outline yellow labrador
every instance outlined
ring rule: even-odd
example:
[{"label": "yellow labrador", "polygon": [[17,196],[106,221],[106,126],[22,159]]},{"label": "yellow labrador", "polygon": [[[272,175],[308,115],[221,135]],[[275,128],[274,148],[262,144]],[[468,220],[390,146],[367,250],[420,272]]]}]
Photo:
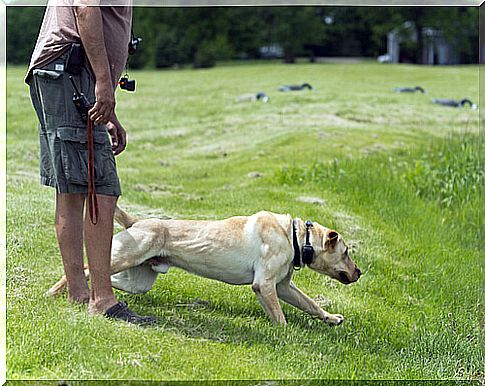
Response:
[{"label": "yellow labrador", "polygon": [[[274,323],[287,324],[278,299],[282,300],[331,324],[340,324],[344,319],[342,315],[327,313],[293,284],[292,277],[295,269],[305,266],[346,284],[357,281],[361,273],[348,254],[348,248],[339,234],[316,223],[304,222],[299,218],[263,211],[250,216],[240,216],[218,221],[169,220],[151,219],[137,220],[117,207],[115,219],[127,229],[114,235],[112,250],[112,283],[114,287],[132,293],[143,293],[151,289],[159,273],[166,273],[170,267],[177,267],[198,275],[236,285],[250,284],[265,312]],[[56,295],[66,286],[64,277],[48,291],[48,295]]]}]

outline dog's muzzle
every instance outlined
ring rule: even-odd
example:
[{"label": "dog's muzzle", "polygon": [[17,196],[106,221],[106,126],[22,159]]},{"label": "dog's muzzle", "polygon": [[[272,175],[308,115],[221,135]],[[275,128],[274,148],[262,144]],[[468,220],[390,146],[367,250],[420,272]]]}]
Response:
[{"label": "dog's muzzle", "polygon": [[338,274],[338,279],[341,283],[345,284],[349,284],[353,282],[356,282],[360,277],[362,273],[360,269],[356,267],[354,277],[349,277],[347,273],[344,271],[339,271]]}]

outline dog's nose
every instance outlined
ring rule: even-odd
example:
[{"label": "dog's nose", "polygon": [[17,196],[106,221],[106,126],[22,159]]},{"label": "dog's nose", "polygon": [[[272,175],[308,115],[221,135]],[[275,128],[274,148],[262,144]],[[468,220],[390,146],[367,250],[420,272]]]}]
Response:
[{"label": "dog's nose", "polygon": [[362,273],[360,269],[358,268],[356,268],[357,277],[360,278],[360,277]]}]

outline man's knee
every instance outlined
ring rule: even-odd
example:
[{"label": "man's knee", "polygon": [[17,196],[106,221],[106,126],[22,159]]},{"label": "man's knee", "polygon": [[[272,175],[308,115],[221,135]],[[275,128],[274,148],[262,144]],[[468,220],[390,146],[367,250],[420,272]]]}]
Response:
[{"label": "man's knee", "polygon": [[97,196],[98,206],[100,211],[104,211],[111,212],[115,213],[114,212],[118,198],[118,196],[102,195],[98,194]]},{"label": "man's knee", "polygon": [[56,214],[64,217],[67,216],[73,216],[76,214],[82,214],[84,206],[85,196],[84,194],[75,194],[57,193],[56,196]]}]

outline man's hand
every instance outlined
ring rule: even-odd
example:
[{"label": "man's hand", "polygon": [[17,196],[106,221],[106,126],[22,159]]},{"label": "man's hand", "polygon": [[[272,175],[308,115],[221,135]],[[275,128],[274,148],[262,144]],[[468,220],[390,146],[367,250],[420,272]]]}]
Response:
[{"label": "man's hand", "polygon": [[115,156],[121,153],[126,147],[126,132],[114,114],[113,119],[109,122],[107,124],[108,131],[111,137],[112,143],[112,149]]},{"label": "man's hand", "polygon": [[108,122],[112,121],[114,113],[115,103],[114,91],[112,85],[109,83],[103,83],[96,81],[95,92],[96,101],[93,107],[89,111],[89,116],[92,121],[97,125],[102,124],[108,124]]},{"label": "man's hand", "polygon": [[88,6],[90,1],[99,5],[97,0],[75,0],[76,7],[74,7],[79,34],[88,59],[94,74],[96,80],[95,93],[96,101],[94,106],[90,109],[89,114],[90,119],[96,124],[106,124],[113,118],[115,105],[114,86],[112,83],[110,67],[107,54],[104,40],[103,21],[100,7],[96,6]]}]

